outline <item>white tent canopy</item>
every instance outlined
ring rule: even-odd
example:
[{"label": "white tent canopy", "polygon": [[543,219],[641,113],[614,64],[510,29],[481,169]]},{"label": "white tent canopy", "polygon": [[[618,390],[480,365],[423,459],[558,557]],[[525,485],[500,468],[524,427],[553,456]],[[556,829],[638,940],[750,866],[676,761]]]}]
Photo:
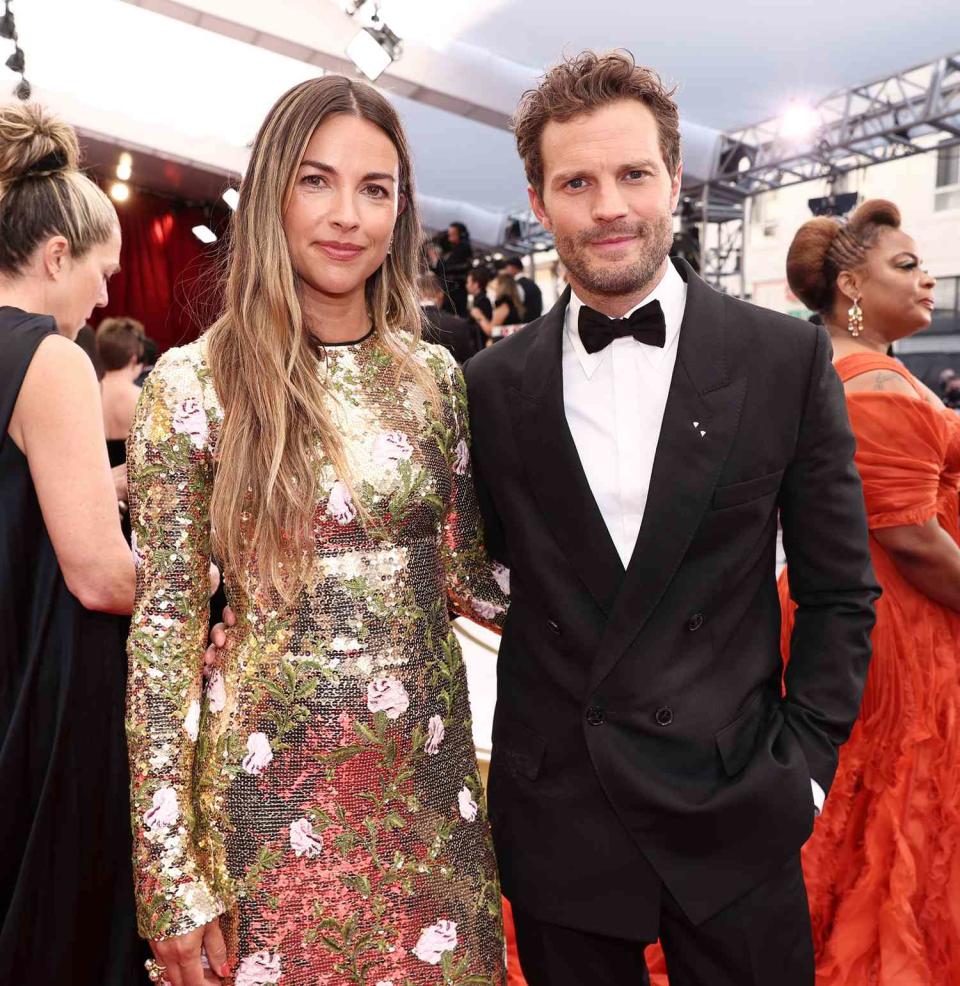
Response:
[{"label": "white tent canopy", "polygon": [[[506,122],[521,93],[563,52],[624,46],[679,87],[686,172],[701,179],[710,172],[719,131],[778,115],[793,98],[815,100],[835,90],[885,75],[959,47],[955,0],[931,0],[908,14],[891,0],[851,0],[847,4],[743,1],[721,5],[703,0],[654,7],[615,0],[593,0],[587,5],[540,0],[381,0],[382,17],[404,40],[404,54],[379,81],[397,104],[410,136],[427,223],[436,227],[461,218],[482,242],[495,243],[509,213],[526,206],[525,181]],[[86,132],[112,144],[190,165],[182,174],[200,171],[230,177],[242,173],[250,140],[269,105],[289,86],[320,71],[345,69],[343,49],[359,27],[334,0],[107,0],[18,0],[14,7],[35,93]],[[16,78],[0,68],[0,98],[6,98]]]}]

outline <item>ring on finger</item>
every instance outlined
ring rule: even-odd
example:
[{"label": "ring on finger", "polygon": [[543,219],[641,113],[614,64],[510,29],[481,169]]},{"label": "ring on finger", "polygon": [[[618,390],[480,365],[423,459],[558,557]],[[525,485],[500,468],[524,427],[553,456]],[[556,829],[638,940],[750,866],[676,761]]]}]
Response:
[{"label": "ring on finger", "polygon": [[165,975],[166,971],[166,967],[152,959],[147,959],[144,964],[146,970],[150,981],[155,984],[165,983],[166,979]]}]

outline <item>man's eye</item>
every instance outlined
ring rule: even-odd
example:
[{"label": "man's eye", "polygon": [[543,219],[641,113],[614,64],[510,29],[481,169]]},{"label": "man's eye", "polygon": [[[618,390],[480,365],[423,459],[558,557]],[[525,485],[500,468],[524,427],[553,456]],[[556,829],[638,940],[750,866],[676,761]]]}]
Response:
[{"label": "man's eye", "polygon": [[585,183],[585,180],[581,178],[574,178],[567,183],[567,187],[574,189],[584,187]]},{"label": "man's eye", "polygon": [[639,169],[634,169],[628,173],[628,177],[632,179],[639,179],[644,177],[648,174],[646,171]]}]

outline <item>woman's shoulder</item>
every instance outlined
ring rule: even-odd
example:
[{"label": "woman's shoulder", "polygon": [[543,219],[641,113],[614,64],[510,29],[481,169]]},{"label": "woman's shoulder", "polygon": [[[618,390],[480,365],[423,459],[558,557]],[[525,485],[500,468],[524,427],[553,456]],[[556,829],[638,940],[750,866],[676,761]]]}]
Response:
[{"label": "woman's shoulder", "polygon": [[139,407],[162,404],[177,414],[189,416],[201,412],[213,423],[223,416],[213,383],[208,362],[206,337],[201,338],[183,346],[171,348],[161,355],[145,381],[143,391],[145,397]]}]

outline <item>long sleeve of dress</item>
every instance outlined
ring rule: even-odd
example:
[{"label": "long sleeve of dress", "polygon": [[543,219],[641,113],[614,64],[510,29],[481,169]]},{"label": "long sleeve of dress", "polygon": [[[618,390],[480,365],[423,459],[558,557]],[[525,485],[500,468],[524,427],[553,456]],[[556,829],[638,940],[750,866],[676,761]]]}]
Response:
[{"label": "long sleeve of dress", "polygon": [[201,719],[202,658],[208,635],[210,542],[208,512],[213,478],[209,433],[209,382],[190,358],[175,350],[161,359],[146,381],[128,443],[128,469],[134,552],[138,567],[136,596],[128,645],[127,732],[130,758],[134,863],[139,931],[146,938],[159,939],[187,932],[212,920],[225,910],[213,871],[212,846],[218,841],[209,834],[196,794],[197,750]]},{"label": "long sleeve of dress", "polygon": [[444,399],[444,422],[440,439],[451,468],[451,495],[444,523],[443,551],[449,605],[454,612],[496,631],[501,630],[509,604],[509,569],[489,558],[484,543],[483,524],[473,480],[466,387],[461,369],[446,351],[442,349],[444,361],[441,385]]}]

